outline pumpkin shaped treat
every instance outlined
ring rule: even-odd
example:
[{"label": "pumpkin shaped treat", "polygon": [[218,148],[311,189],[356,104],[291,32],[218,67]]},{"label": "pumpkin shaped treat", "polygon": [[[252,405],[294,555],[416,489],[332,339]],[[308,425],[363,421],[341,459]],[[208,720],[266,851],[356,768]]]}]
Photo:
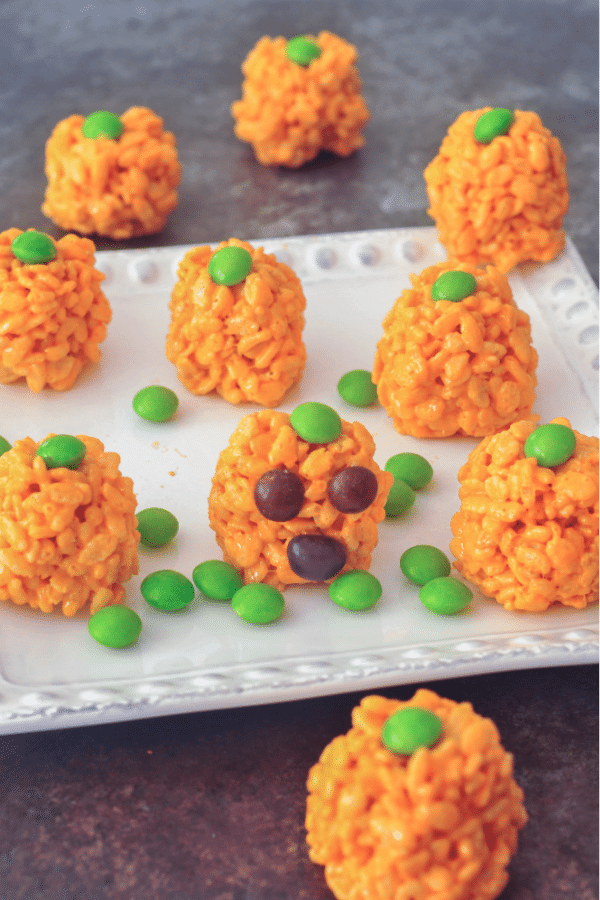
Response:
[{"label": "pumpkin shaped treat", "polygon": [[504,432],[483,439],[471,453],[459,472],[461,507],[451,520],[453,538],[449,547],[456,558],[455,566],[461,574],[508,610],[544,611],[554,603],[581,609],[598,600],[599,535],[598,476],[598,438],[585,436],[571,429],[568,419],[557,418],[539,428],[531,421],[517,421]]},{"label": "pumpkin shaped treat", "polygon": [[163,129],[163,120],[149,108],[133,106],[119,117],[107,110],[99,110],[86,117],[77,114],[60,121],[55,127],[46,144],[45,170],[48,182],[42,210],[45,215],[62,228],[85,234],[97,234],[120,240],[161,231],[178,202],[177,190],[181,175],[174,134]]},{"label": "pumpkin shaped treat", "polygon": [[0,599],[50,613],[57,607],[69,618],[84,607],[92,614],[105,606],[121,604],[125,595],[124,583],[138,572],[138,544],[140,537],[135,516],[136,500],[131,479],[123,476],[119,470],[120,458],[116,452],[106,452],[102,443],[94,437],[51,434],[38,444],[28,437],[18,441],[0,456]]},{"label": "pumpkin shaped treat", "polygon": [[565,238],[562,223],[569,201],[565,154],[559,141],[543,124],[535,112],[486,107],[477,110],[463,112],[449,128],[438,154],[426,168],[424,173],[430,205],[428,212],[435,221],[441,242],[446,248],[449,257],[474,265],[494,264],[500,271],[507,272],[519,263],[529,260],[547,263],[564,248]]},{"label": "pumpkin shaped treat", "polygon": [[322,404],[306,403],[296,408],[291,416],[284,412],[264,410],[243,417],[219,457],[209,497],[209,521],[226,560],[241,572],[245,583],[264,582],[280,590],[290,584],[328,581],[343,571],[369,569],[372,552],[378,541],[378,525],[385,517],[384,505],[393,479],[393,474],[381,470],[373,458],[375,447],[372,437],[362,424],[344,422],[333,409]]},{"label": "pumpkin shaped treat", "polygon": [[305,366],[306,352],[302,339],[306,302],[299,279],[287,265],[277,261],[276,256],[232,237],[213,250],[208,246],[193,248],[186,253],[178,268],[178,278],[170,302],[171,318],[166,346],[167,357],[176,366],[179,379],[192,394],[203,395],[215,391],[232,404],[250,401],[268,407],[277,406],[291,387],[299,381]]},{"label": "pumpkin shaped treat", "polygon": [[378,397],[398,432],[419,437],[447,437],[457,434],[480,436],[491,434],[529,416],[535,398],[537,354],[532,345],[529,316],[516,306],[507,278],[492,265],[480,270],[470,264],[447,261],[430,267],[411,277],[412,287],[404,290],[383,322],[384,333],[377,346],[372,378],[377,387]]},{"label": "pumpkin shaped treat", "polygon": [[251,144],[258,161],[265,165],[277,165],[296,168],[311,160],[323,149],[345,157],[364,145],[362,129],[371,116],[361,95],[361,81],[355,65],[358,56],[356,47],[330,32],[321,32],[317,37],[299,36],[291,39],[262,37],[248,55],[242,66],[244,77],[242,99],[233,103],[231,109],[235,122],[235,133],[238,138]]},{"label": "pumpkin shaped treat", "polygon": [[42,232],[13,228],[0,233],[0,384],[10,384],[25,379],[30,391],[39,392],[45,387],[60,391],[71,388],[84,368],[100,359],[99,344],[104,340],[113,312],[100,286],[105,276],[95,268],[95,247],[92,240],[69,234],[57,241]]},{"label": "pumpkin shaped treat", "polygon": [[337,900],[495,900],[508,881],[507,864],[516,850],[518,831],[527,820],[522,791],[513,778],[513,756],[503,749],[494,721],[476,714],[470,702],[459,703],[420,688],[408,702],[367,695],[352,712],[352,727],[346,734],[333,738],[309,773],[307,783],[306,829],[310,860],[324,866],[325,879]]}]

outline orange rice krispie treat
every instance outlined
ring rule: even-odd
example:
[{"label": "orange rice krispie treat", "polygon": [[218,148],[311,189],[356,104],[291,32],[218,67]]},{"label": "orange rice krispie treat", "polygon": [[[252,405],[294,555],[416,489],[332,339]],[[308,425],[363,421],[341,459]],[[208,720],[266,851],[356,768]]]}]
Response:
[{"label": "orange rice krispie treat", "polygon": [[476,265],[492,263],[504,273],[520,262],[530,260],[546,262],[554,258],[563,248],[565,241],[562,221],[569,204],[566,158],[560,143],[542,123],[535,112],[485,107],[462,113],[450,127],[437,155],[424,171],[430,205],[429,213],[436,222],[440,240],[451,257]]},{"label": "orange rice krispie treat", "polygon": [[458,703],[421,688],[406,702],[369,695],[352,711],[352,729],[331,741],[309,773],[306,824],[310,860],[325,867],[325,880],[338,900],[494,900],[508,882],[507,864],[517,848],[518,831],[527,821],[522,791],[513,778],[513,757],[503,748],[494,722],[475,713],[470,702]]},{"label": "orange rice krispie treat", "polygon": [[[381,470],[373,458],[375,447],[372,437],[360,422],[346,423],[329,407],[308,402],[296,408],[291,416],[282,412],[265,410],[243,417],[219,457],[209,497],[209,519],[226,561],[241,570],[245,583],[264,582],[280,590],[291,584],[330,580],[342,571],[369,568],[372,552],[378,541],[378,523],[385,518],[384,506],[393,478],[392,474]],[[319,417],[326,419],[326,430],[313,424]]]},{"label": "orange rice krispie treat", "polygon": [[169,214],[178,204],[177,189],[181,174],[174,134],[163,130],[163,120],[150,109],[143,107],[132,107],[119,117],[106,111],[98,111],[85,118],[81,115],[72,115],[57,124],[46,144],[46,160],[45,167],[48,183],[42,212],[62,228],[85,234],[99,234],[118,240],[158,232],[164,228]]},{"label": "orange rice krispie treat", "polygon": [[[451,518],[453,537],[449,547],[456,558],[455,566],[462,575],[509,610],[544,611],[553,603],[582,608],[598,600],[599,533],[598,518],[598,438],[585,436],[571,430],[567,419],[558,418],[548,425],[538,428],[530,421],[515,422],[507,431],[484,439],[470,454],[467,462],[459,471],[461,509]],[[572,432],[573,453],[567,460],[557,465],[555,459],[539,462],[535,455],[529,455],[539,441],[538,435],[557,425]]]},{"label": "orange rice krispie treat", "polygon": [[242,67],[245,78],[242,88],[243,98],[233,103],[231,109],[235,121],[235,133],[238,138],[251,144],[258,161],[265,165],[278,165],[296,168],[317,156],[321,148],[345,157],[365,144],[361,130],[371,116],[361,95],[361,81],[355,65],[358,55],[355,47],[341,38],[328,32],[321,32],[317,37],[301,36],[291,39],[262,37],[250,52]]},{"label": "orange rice krispie treat", "polygon": [[491,265],[482,270],[468,264],[449,261],[434,265],[411,277],[412,287],[404,290],[383,322],[384,335],[378,343],[372,377],[377,386],[378,397],[399,432],[419,437],[446,437],[456,434],[479,436],[491,434],[530,414],[535,397],[537,354],[532,345],[529,316],[516,307],[507,278]]},{"label": "orange rice krispie treat", "polygon": [[[0,233],[0,383],[8,384],[24,378],[32,391],[38,392],[47,387],[60,391],[71,388],[84,366],[100,359],[99,345],[106,337],[107,325],[112,315],[110,306],[100,287],[104,275],[94,268],[95,247],[92,240],[69,234],[57,241],[42,233],[31,230],[24,232],[14,227]],[[49,262],[24,262],[15,253],[27,257],[27,253],[20,253],[19,247],[32,241],[36,246],[48,250]]]},{"label": "orange rice krispie treat", "polygon": [[305,299],[300,281],[292,270],[273,255],[242,241],[233,238],[218,245],[216,252],[206,245],[188,251],[179,265],[178,278],[170,300],[171,319],[166,346],[166,356],[176,366],[179,379],[192,394],[201,395],[215,391],[232,404],[250,401],[269,407],[277,406],[290,388],[300,380],[306,360],[306,352],[302,339]]},{"label": "orange rice krispie treat", "polygon": [[[117,453],[104,451],[104,445],[94,437],[50,435],[42,442],[36,443],[29,437],[16,441],[13,447],[0,456],[0,599],[50,612],[57,606],[68,617],[89,604],[90,615],[105,606],[120,604],[124,596],[123,584],[138,572],[136,504],[132,480],[119,472],[120,457]],[[80,462],[72,469],[59,453],[65,443],[81,445]]]}]

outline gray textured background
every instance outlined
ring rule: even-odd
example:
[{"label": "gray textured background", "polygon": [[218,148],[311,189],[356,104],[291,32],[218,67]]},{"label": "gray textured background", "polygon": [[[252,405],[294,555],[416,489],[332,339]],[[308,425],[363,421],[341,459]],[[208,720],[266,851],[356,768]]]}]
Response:
[{"label": "gray textured background", "polygon": [[[594,279],[598,280],[597,0],[395,0],[178,0],[76,0],[0,1],[0,229],[37,227],[61,235],[42,215],[44,143],[58,119],[106,107],[120,113],[132,104],[152,106],[176,135],[183,168],[180,203],[162,235],[117,245],[140,246],[216,241],[233,235],[249,238],[430,224],[422,171],[435,154],[448,125],[465,109],[491,104],[535,110],[563,143],[568,159],[572,203],[565,224]],[[306,773],[330,739],[346,730],[358,695],[341,696],[60,731],[0,738],[0,900],[332,900],[321,870],[308,861],[303,826]],[[446,696],[472,702],[479,713],[495,718],[526,794],[531,821],[522,834],[502,900],[598,900],[598,679],[595,665],[561,669],[496,673],[429,685]],[[235,140],[228,106],[240,96],[240,64],[259,36],[323,31],[330,30],[357,44],[365,97],[372,114],[365,149],[344,161],[325,154],[299,171],[262,168],[249,148]],[[411,685],[384,691],[405,700],[414,693]]]},{"label": "gray textured background", "polygon": [[[190,243],[220,240],[231,235],[247,238],[430,224],[423,173],[451,122],[464,110],[490,104],[538,111],[547,127],[560,138],[568,157],[571,199],[566,227],[594,278],[598,281],[598,175],[597,88],[598,4],[592,0],[504,0],[499,5],[479,0],[294,0],[177,0],[108,0],[87,4],[82,0],[0,2],[0,227],[39,227],[58,235],[39,210],[45,187],[43,164],[45,141],[57,121],[75,112],[85,114],[102,107],[121,113],[131,104],[151,106],[177,136],[183,172],[179,206],[162,235],[118,246]],[[316,32],[327,28],[357,45],[364,95],[373,117],[365,130],[367,147],[345,160],[325,154],[298,171],[259,167],[249,147],[235,140],[229,106],[240,94],[242,61],[259,36]]]}]

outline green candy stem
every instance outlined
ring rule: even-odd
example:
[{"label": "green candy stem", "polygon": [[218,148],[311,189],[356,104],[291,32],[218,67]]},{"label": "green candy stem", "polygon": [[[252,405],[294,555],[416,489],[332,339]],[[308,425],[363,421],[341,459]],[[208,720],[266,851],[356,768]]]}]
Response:
[{"label": "green candy stem", "polygon": [[43,441],[35,454],[43,459],[47,469],[56,468],[63,468],[76,469],[83,460],[86,452],[86,446],[79,438],[70,435],[63,434],[50,437]]},{"label": "green candy stem", "polygon": [[514,112],[505,108],[493,108],[480,116],[474,127],[473,136],[478,143],[489,144],[495,137],[503,135],[507,133],[514,121]]},{"label": "green candy stem", "polygon": [[242,282],[250,274],[252,267],[252,258],[249,252],[242,247],[234,246],[228,246],[215,251],[208,264],[208,272],[212,280],[217,284],[227,286],[232,286]]},{"label": "green candy stem", "polygon": [[321,56],[322,50],[315,42],[304,36],[297,36],[287,41],[285,52],[286,56],[290,61],[303,66],[307,66],[314,60]]},{"label": "green candy stem", "polygon": [[434,745],[442,734],[443,726],[441,719],[429,710],[416,707],[405,707],[390,716],[384,724],[381,733],[382,742],[387,749],[396,754],[403,755],[410,755],[421,747],[430,747]]},{"label": "green candy stem", "polygon": [[99,110],[87,116],[82,125],[82,130],[84,137],[93,139],[104,138],[115,140],[119,138],[125,128],[120,118],[113,113],[105,110]]},{"label": "green candy stem", "polygon": [[540,466],[551,468],[556,467],[564,463],[573,455],[576,445],[576,436],[572,429],[559,423],[551,423],[537,427],[525,440],[524,451],[526,458],[535,458]]},{"label": "green candy stem", "polygon": [[340,417],[334,409],[324,404],[317,402],[305,402],[294,409],[290,417],[290,425],[302,439],[310,443],[323,444],[336,440],[342,432],[342,422]]},{"label": "green candy stem", "polygon": [[55,258],[57,253],[56,246],[52,240],[47,234],[33,230],[28,230],[15,237],[11,243],[11,250],[14,256],[22,262],[28,264],[44,264],[49,262]]},{"label": "green candy stem", "polygon": [[444,300],[454,302],[458,302],[473,294],[477,287],[477,282],[474,276],[467,272],[457,270],[453,270],[444,273],[438,277],[431,287],[431,299],[435,301]]}]

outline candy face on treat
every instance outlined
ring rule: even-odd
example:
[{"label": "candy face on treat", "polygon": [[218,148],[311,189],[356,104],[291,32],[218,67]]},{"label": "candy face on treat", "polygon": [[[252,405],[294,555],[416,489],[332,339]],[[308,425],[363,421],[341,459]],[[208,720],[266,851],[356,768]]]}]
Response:
[{"label": "candy face on treat", "polygon": [[265,165],[278,165],[295,168],[316,157],[320,150],[327,150],[345,157],[364,145],[363,128],[370,116],[361,94],[361,81],[355,65],[358,55],[355,47],[334,34],[322,31],[317,37],[298,36],[291,39],[262,37],[250,52],[242,66],[244,76],[242,99],[233,103],[231,109],[235,122],[235,133],[238,138],[251,144],[258,161]]},{"label": "candy face on treat", "polygon": [[362,424],[345,422],[330,408],[329,421],[339,420],[339,433],[329,441],[322,441],[323,404],[315,404],[316,419],[312,424],[306,410],[309,404],[302,404],[299,426],[320,437],[317,443],[306,439],[292,426],[297,416],[266,410],[243,417],[218,461],[209,498],[209,519],[226,561],[241,572],[245,583],[266,582],[279,590],[290,584],[329,580],[345,572],[368,569],[378,538],[378,524],[385,516],[384,505],[394,476],[381,470],[373,458],[375,447],[371,436]]},{"label": "candy face on treat", "polygon": [[[37,445],[30,437],[19,440],[0,457],[0,599],[50,612],[57,606],[68,617],[87,606],[92,615],[102,608],[122,603],[125,591],[123,586],[138,570],[138,534],[135,515],[136,500],[131,479],[120,475],[118,453],[106,452],[101,441],[87,436],[50,435]],[[64,438],[69,438],[74,448],[82,444],[86,453],[77,461],[66,446]]]},{"label": "candy face on treat", "polygon": [[426,168],[424,173],[430,205],[428,212],[435,221],[441,242],[446,248],[449,258],[476,265],[492,263],[503,272],[507,272],[520,262],[531,260],[546,262],[554,258],[564,247],[565,237],[561,224],[569,203],[565,155],[559,142],[543,124],[536,113],[518,110],[484,108],[462,113],[448,130],[438,154]]},{"label": "candy face on treat", "polygon": [[47,142],[45,169],[48,183],[42,210],[44,214],[62,228],[85,234],[97,234],[120,240],[161,231],[178,202],[177,190],[181,174],[174,134],[163,129],[163,120],[150,109],[143,107],[131,107],[119,117],[109,111],[99,110],[87,116],[72,115],[57,124]]},{"label": "candy face on treat", "polygon": [[307,355],[302,339],[306,302],[299,279],[290,268],[259,248],[231,237],[214,251],[208,246],[197,247],[187,252],[178,269],[178,280],[173,290],[170,304],[171,318],[166,347],[167,358],[176,366],[179,379],[191,393],[201,395],[215,391],[232,404],[250,401],[269,407],[278,405],[291,387],[300,380]]},{"label": "candy face on treat", "polygon": [[31,230],[23,232],[15,228],[0,233],[0,384],[10,384],[24,378],[30,390],[38,392],[47,387],[59,391],[71,388],[86,365],[100,359],[99,345],[104,339],[112,314],[110,306],[100,287],[104,275],[94,268],[95,246],[91,240],[70,234],[57,241],[42,233]]},{"label": "candy face on treat", "polygon": [[[417,437],[446,437],[456,434],[483,436],[500,430],[512,422],[529,416],[535,398],[537,354],[532,345],[529,316],[516,307],[507,278],[492,266],[482,269],[463,263],[448,261],[430,267],[411,277],[412,288],[404,290],[383,322],[384,335],[378,343],[373,370],[379,400],[390,416],[397,431]],[[435,298],[433,288],[441,283],[443,292],[452,296]]]},{"label": "candy face on treat", "polygon": [[[556,603],[581,609],[598,600],[598,439],[573,432],[576,442],[573,452],[564,459],[567,448],[562,444],[563,432],[573,431],[565,418],[559,418],[537,430],[532,421],[515,422],[508,430],[484,439],[470,454],[467,462],[459,471],[461,509],[452,517],[451,526],[454,537],[450,545],[458,571],[508,610],[542,611]],[[546,464],[527,452],[528,441],[540,430],[560,425],[559,455]]]},{"label": "candy face on treat", "polygon": [[335,737],[324,749],[317,763],[309,771],[307,782],[306,832],[310,860],[323,866],[325,878],[336,900],[406,898],[424,900],[446,897],[456,900],[492,900],[500,895],[508,880],[507,866],[517,847],[518,830],[527,822],[522,791],[513,778],[513,756],[504,749],[494,722],[475,713],[470,702],[457,703],[421,688],[406,702],[378,696],[366,696],[352,712],[352,728],[345,734]]}]

